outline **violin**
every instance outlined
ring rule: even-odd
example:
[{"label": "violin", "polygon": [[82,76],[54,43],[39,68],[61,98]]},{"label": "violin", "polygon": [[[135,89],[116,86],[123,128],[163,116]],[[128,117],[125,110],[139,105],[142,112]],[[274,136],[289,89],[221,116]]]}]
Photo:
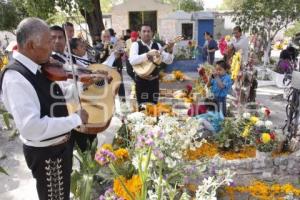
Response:
[{"label": "violin", "polygon": [[[73,79],[73,73],[69,72],[64,69],[62,64],[58,63],[49,63],[51,62],[43,64],[41,68],[43,73],[49,80],[54,81],[65,81],[68,79]],[[75,75],[76,80],[86,84],[89,84],[98,81],[103,80],[107,80],[109,84],[112,80],[113,79],[107,75],[109,74],[105,71],[99,71],[93,72],[87,69],[79,68],[75,71],[79,72]]]}]

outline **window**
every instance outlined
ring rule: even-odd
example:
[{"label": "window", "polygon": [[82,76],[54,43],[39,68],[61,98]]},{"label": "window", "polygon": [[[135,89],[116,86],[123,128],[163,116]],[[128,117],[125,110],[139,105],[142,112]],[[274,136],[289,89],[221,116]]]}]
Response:
[{"label": "window", "polygon": [[182,26],[182,36],[187,40],[192,40],[193,38],[193,24],[191,23],[183,23]]},{"label": "window", "polygon": [[147,24],[151,25],[152,28],[155,33],[157,30],[157,12],[155,11],[143,11],[141,12],[129,12],[129,26],[131,30],[133,30],[137,31],[139,28],[141,24]]}]

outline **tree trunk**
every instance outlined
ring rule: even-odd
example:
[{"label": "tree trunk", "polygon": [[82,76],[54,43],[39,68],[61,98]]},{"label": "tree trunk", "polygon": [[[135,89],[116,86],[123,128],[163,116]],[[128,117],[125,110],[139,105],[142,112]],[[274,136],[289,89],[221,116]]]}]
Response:
[{"label": "tree trunk", "polygon": [[82,15],[85,19],[85,20],[88,25],[90,34],[93,41],[94,41],[95,36],[99,36],[101,35],[101,31],[105,29],[103,22],[101,7],[100,2],[99,0],[91,0],[94,6],[94,9],[91,11],[85,11],[84,9],[80,9],[81,16]]},{"label": "tree trunk", "polygon": [[270,58],[271,44],[272,41],[269,39],[266,47],[264,50],[264,66],[265,66],[270,63]]}]

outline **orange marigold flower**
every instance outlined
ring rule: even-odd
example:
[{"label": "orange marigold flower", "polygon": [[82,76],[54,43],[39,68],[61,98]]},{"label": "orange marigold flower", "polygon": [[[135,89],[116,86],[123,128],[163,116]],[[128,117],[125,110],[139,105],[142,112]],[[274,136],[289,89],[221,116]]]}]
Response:
[{"label": "orange marigold flower", "polygon": [[142,188],[142,183],[141,178],[137,175],[133,175],[131,179],[126,179],[125,177],[121,176],[118,177],[114,179],[113,188],[113,189],[117,196],[126,199],[124,200],[129,200],[131,199],[130,196],[123,187],[121,183],[121,179],[129,192],[133,195],[134,199],[139,196]]}]

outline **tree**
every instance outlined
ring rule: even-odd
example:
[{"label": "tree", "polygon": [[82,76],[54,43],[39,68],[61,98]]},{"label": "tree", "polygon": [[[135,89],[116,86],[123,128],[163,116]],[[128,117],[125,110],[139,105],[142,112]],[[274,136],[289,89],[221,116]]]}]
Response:
[{"label": "tree", "polygon": [[62,0],[58,1],[54,0],[12,0],[12,1],[17,8],[24,8],[29,15],[32,16],[38,17],[45,20],[50,19],[58,12],[64,11],[66,13],[71,17],[74,17],[74,13],[80,12],[83,17],[88,25],[92,40],[96,35],[100,35],[102,30],[104,29],[104,24],[103,24],[101,7],[100,0],[72,0],[74,1],[66,0]]},{"label": "tree", "polygon": [[24,8],[20,7],[21,8],[17,8],[12,2],[8,2],[0,0],[0,30],[4,30],[9,31],[13,33],[13,31],[21,20],[28,15]]},{"label": "tree", "polygon": [[202,10],[204,9],[203,5],[203,1],[201,0],[161,0],[161,2],[170,4],[174,5],[177,10],[183,10],[187,12],[198,11]]},{"label": "tree", "polygon": [[296,34],[300,32],[300,21],[296,21],[294,25],[286,30],[285,35],[285,36],[292,37],[296,35]]},{"label": "tree", "polygon": [[234,0],[223,0],[223,2],[219,7],[220,10],[235,10],[233,9],[238,7],[242,5],[240,4],[242,4],[244,0],[238,0],[240,1]]},{"label": "tree", "polygon": [[234,16],[233,21],[240,26],[246,31],[260,35],[263,39],[264,55],[264,65],[266,66],[267,63],[269,63],[270,57],[271,45],[275,37],[279,31],[287,27],[291,23],[300,18],[300,0],[284,0],[286,1],[278,0],[244,0],[240,7],[234,7]]}]

